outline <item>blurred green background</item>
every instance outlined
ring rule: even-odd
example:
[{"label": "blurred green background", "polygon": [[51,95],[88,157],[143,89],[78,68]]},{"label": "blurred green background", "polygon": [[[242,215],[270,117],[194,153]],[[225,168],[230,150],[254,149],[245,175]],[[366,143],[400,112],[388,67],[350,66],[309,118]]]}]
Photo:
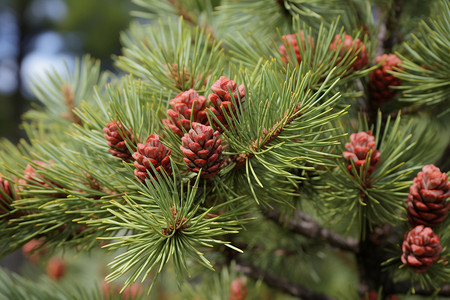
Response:
[{"label": "blurred green background", "polygon": [[130,20],[130,11],[133,7],[130,0],[0,0],[0,136],[5,137],[15,142],[22,136],[19,127],[20,117],[28,108],[33,100],[28,88],[30,77],[38,76],[47,70],[63,68],[63,60],[67,62],[69,68],[73,65],[75,57],[88,53],[94,57],[101,59],[103,69],[112,69],[112,56],[120,53],[119,33],[126,28]]}]

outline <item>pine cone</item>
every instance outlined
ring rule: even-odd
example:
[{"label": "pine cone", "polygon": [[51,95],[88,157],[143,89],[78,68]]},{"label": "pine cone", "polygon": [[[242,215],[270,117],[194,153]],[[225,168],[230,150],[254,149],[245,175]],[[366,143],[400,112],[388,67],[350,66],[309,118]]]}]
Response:
[{"label": "pine cone", "polygon": [[11,207],[10,206],[13,196],[13,194],[11,186],[8,180],[2,178],[2,176],[0,173],[0,215],[4,214],[9,211],[10,211]]},{"label": "pine cone", "polygon": [[232,282],[230,288],[229,300],[245,300],[247,296],[247,292],[248,292],[245,282],[242,277],[236,277]]},{"label": "pine cone", "polygon": [[[283,35],[282,38],[284,44],[279,46],[279,52],[281,53],[283,61],[287,64],[289,63],[289,58],[294,55],[291,55],[293,49],[298,64],[300,64],[302,59],[301,57],[296,34],[290,34],[288,35]],[[314,43],[310,36],[307,37],[308,41],[309,42],[305,42],[304,32],[300,29],[299,35],[301,40],[301,44],[304,50],[308,46],[314,47]]]},{"label": "pine cone", "polygon": [[[244,85],[240,85],[237,89],[237,84],[233,81],[223,76],[221,76],[218,81],[215,82],[211,88],[214,94],[209,94],[208,98],[213,105],[210,109],[220,122],[222,124],[228,129],[230,128],[222,111],[222,106],[230,118],[232,120],[232,114],[236,115],[235,114],[236,109],[232,101],[232,95],[236,102],[236,105],[239,101],[242,103],[245,96],[245,89]],[[214,121],[215,128],[221,132],[223,131],[221,127]],[[232,93],[230,95],[229,89]],[[237,93],[239,93],[239,98],[237,94]]]},{"label": "pine cone", "polygon": [[[345,147],[350,152],[344,151],[343,154],[344,158],[348,160],[353,160],[354,164],[357,169],[358,174],[361,176],[360,171],[360,167],[363,166],[363,172],[364,172],[367,156],[371,150],[369,169],[367,172],[367,176],[370,176],[377,165],[379,161],[380,157],[380,151],[376,150],[376,146],[375,139],[371,131],[366,132],[354,133],[350,135],[350,139],[351,143],[346,143]],[[350,163],[347,167],[351,174],[352,166]]]},{"label": "pine cone", "polygon": [[[39,186],[52,187],[50,186],[57,187],[61,187],[60,185],[46,178],[40,174],[37,174],[35,169],[32,165],[28,164],[25,169],[25,174],[22,179],[19,179],[19,184],[24,185],[30,185]],[[49,164],[48,166],[45,162],[35,160],[34,162],[39,165],[38,169],[40,169],[49,168]],[[52,160],[47,161],[51,164],[55,162]]]},{"label": "pine cone", "polygon": [[185,156],[184,160],[189,170],[198,173],[202,169],[201,178],[209,178],[217,174],[220,170],[221,163],[220,160],[222,152],[221,139],[216,137],[220,134],[218,131],[213,131],[212,127],[203,125],[199,123],[192,123],[192,129],[187,133],[186,133],[182,139],[182,146],[179,147]]},{"label": "pine cone", "polygon": [[408,195],[407,208],[409,222],[412,227],[419,225],[431,227],[435,226],[443,222],[447,216],[447,212],[450,208],[450,202],[446,203],[446,199],[450,197],[450,183],[445,173],[441,173],[439,168],[438,168],[433,165],[428,165],[423,167],[422,171],[418,173],[416,178],[414,178],[413,183],[410,187],[410,191]]},{"label": "pine cone", "polygon": [[61,258],[54,256],[50,258],[47,264],[46,268],[46,272],[49,277],[54,280],[57,281],[63,277],[66,272],[67,266],[67,265]]},{"label": "pine cone", "polygon": [[398,65],[402,63],[402,62],[396,55],[392,54],[385,54],[376,58],[376,63],[383,62],[380,68],[370,73],[369,86],[369,93],[372,101],[376,104],[381,104],[389,101],[395,97],[398,92],[389,88],[389,86],[398,86],[401,84],[401,80],[388,73],[387,71],[391,70],[395,67],[398,69],[404,69]]},{"label": "pine cone", "polygon": [[439,259],[442,248],[439,237],[436,235],[430,227],[425,227],[422,225],[417,226],[406,234],[402,246],[403,253],[401,257],[403,264],[411,267],[416,273],[423,273],[427,271],[427,268],[431,266]]},{"label": "pine cone", "polygon": [[131,161],[132,156],[126,145],[127,144],[126,137],[133,143],[127,145],[131,146],[134,150],[134,145],[135,140],[133,135],[131,131],[123,126],[119,121],[111,122],[107,124],[105,128],[103,128],[104,136],[108,142],[108,145],[111,147],[108,150],[112,155],[120,158],[128,163]]},{"label": "pine cone", "polygon": [[[339,53],[339,57],[340,57],[339,61],[350,51],[354,53],[358,52],[356,60],[353,63],[351,67],[351,73],[361,69],[367,65],[369,60],[369,56],[366,50],[366,47],[362,41],[358,39],[353,40],[352,36],[348,35],[345,35],[343,45],[340,49]],[[335,40],[330,46],[330,50],[336,50],[340,47],[341,39],[341,35],[336,35]]]},{"label": "pine cone", "polygon": [[167,113],[171,119],[163,119],[162,122],[170,128],[176,134],[181,137],[184,135],[182,129],[183,127],[187,133],[191,127],[190,125],[191,113],[193,118],[193,122],[197,122],[203,124],[207,124],[208,120],[206,114],[206,98],[203,96],[199,96],[195,90],[191,89],[177,95],[174,99],[170,100],[170,104],[174,109],[167,109]]},{"label": "pine cone", "polygon": [[161,172],[164,170],[169,177],[172,173],[170,158],[171,150],[160,142],[158,134],[151,134],[146,140],[146,144],[139,143],[137,147],[137,151],[131,156],[135,159],[134,164],[136,168],[134,171],[135,176],[139,178],[143,183],[147,177],[148,179],[149,177],[147,170],[155,179],[155,175],[150,165],[151,163],[157,172]]}]

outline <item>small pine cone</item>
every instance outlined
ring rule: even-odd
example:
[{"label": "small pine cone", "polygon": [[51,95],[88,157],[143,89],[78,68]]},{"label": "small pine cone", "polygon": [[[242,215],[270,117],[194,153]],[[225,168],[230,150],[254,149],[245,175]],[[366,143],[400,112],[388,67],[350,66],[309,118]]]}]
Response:
[{"label": "small pine cone", "polygon": [[[291,55],[293,49],[298,65],[300,64],[302,59],[300,53],[297,36],[296,34],[291,34],[287,35],[283,35],[282,38],[284,44],[279,46],[279,52],[281,53],[283,61],[287,64],[289,63],[289,58],[294,55]],[[304,32],[300,29],[299,35],[301,40],[301,44],[304,50],[308,46],[314,47],[314,43],[310,36],[307,37],[308,41],[305,42]]]},{"label": "small pine cone", "polygon": [[25,243],[22,247],[22,252],[23,256],[27,258],[33,263],[37,263],[44,256],[48,254],[48,249],[45,248],[46,245],[44,244],[42,239],[33,239]]},{"label": "small pine cone", "polygon": [[394,67],[398,69],[404,69],[398,65],[402,63],[402,62],[396,55],[392,54],[385,54],[376,58],[376,63],[383,62],[381,66],[376,70],[370,73],[369,86],[369,92],[371,99],[371,101],[378,105],[389,101],[395,97],[398,92],[389,88],[389,86],[399,86],[402,81],[386,71],[393,70]]},{"label": "small pine cone", "polygon": [[64,260],[58,257],[55,256],[50,258],[47,264],[46,268],[46,272],[48,276],[52,279],[56,281],[60,280],[65,274],[66,273],[67,265]]},{"label": "small pine cone", "polygon": [[450,206],[450,202],[446,203],[446,199],[450,197],[450,183],[445,173],[441,173],[439,168],[438,168],[433,165],[428,165],[423,167],[422,171],[418,173],[410,187],[410,191],[408,195],[407,208],[409,222],[412,227],[419,225],[423,225],[429,227],[433,227],[443,222],[447,217]]},{"label": "small pine cone", "polygon": [[189,170],[198,173],[202,169],[201,178],[209,178],[217,174],[220,170],[221,163],[220,160],[222,152],[221,139],[217,137],[220,133],[217,131],[213,131],[212,127],[200,124],[201,123],[192,123],[192,129],[187,133],[186,133],[182,139],[182,146],[179,147],[185,156],[184,160]]},{"label": "small pine cone", "polygon": [[[359,175],[361,165],[363,167],[363,173],[366,164],[366,160],[369,153],[371,150],[369,169],[367,172],[367,176],[370,176],[373,171],[377,165],[379,161],[380,157],[380,151],[376,149],[375,137],[373,136],[371,131],[366,132],[354,133],[350,135],[350,139],[351,143],[346,143],[345,147],[348,151],[344,151],[343,154],[344,158],[348,160],[352,159]],[[351,173],[352,167],[351,163],[347,167]]]},{"label": "small pine cone", "polygon": [[184,135],[182,129],[183,127],[187,133],[191,127],[190,121],[192,113],[193,118],[193,122],[196,122],[207,125],[208,121],[206,114],[206,98],[203,96],[199,96],[195,90],[191,89],[177,95],[174,99],[170,100],[170,104],[174,109],[167,109],[167,113],[171,119],[163,119],[162,122],[172,130],[176,134],[181,137]]},{"label": "small pine cone", "polygon": [[2,176],[0,173],[0,215],[4,214],[7,212],[11,210],[10,204],[13,199],[13,194],[11,186],[8,180],[2,178]]},{"label": "small pine cone", "polygon": [[238,277],[232,281],[230,288],[229,300],[245,300],[247,296],[248,291],[245,282],[242,277]]},{"label": "small pine cone", "polygon": [[[243,99],[245,96],[245,89],[244,85],[240,85],[237,89],[237,84],[233,81],[223,76],[221,76],[218,81],[216,81],[210,89],[214,92],[211,94],[209,94],[208,98],[213,105],[210,109],[220,122],[222,124],[228,129],[230,128],[222,111],[222,106],[228,115],[232,120],[232,114],[235,114],[236,109],[232,101],[232,96],[235,100],[237,104],[239,102],[243,103]],[[214,121],[216,129],[222,132],[222,128]],[[238,97],[237,92],[239,95]]]},{"label": "small pine cone", "polygon": [[402,263],[412,268],[416,273],[423,273],[427,271],[427,268],[431,266],[439,259],[442,248],[439,237],[433,231],[430,227],[424,227],[423,225],[419,225],[404,235],[404,240],[402,246],[403,253],[401,257]]},{"label": "small pine cone", "polygon": [[[132,157],[132,156],[126,145],[127,144],[126,137],[128,137],[133,144],[135,140],[133,135],[131,131],[127,129],[118,121],[114,122],[107,123],[105,128],[103,128],[104,136],[108,142],[107,142],[110,147],[108,150],[113,156],[118,157],[125,161],[129,163]],[[133,145],[128,145],[133,148]]]},{"label": "small pine cone", "polygon": [[[41,175],[36,173],[36,170],[32,165],[28,164],[25,169],[25,174],[22,179],[19,179],[19,184],[24,185],[44,186],[47,187],[53,186],[54,187],[61,187],[60,185],[50,180],[49,180]],[[49,164],[48,166],[45,162],[35,160],[34,162],[39,165],[38,169],[40,169],[49,168]],[[51,164],[55,162],[52,160],[47,161]]]},{"label": "small pine cone", "polygon": [[147,169],[155,178],[155,175],[152,169],[150,164],[152,164],[157,172],[162,172],[163,170],[170,176],[172,172],[170,161],[171,150],[160,142],[158,134],[152,134],[146,139],[146,143],[144,144],[139,143],[137,147],[137,151],[131,156],[135,159],[134,164],[136,168],[134,171],[135,176],[139,178],[143,183],[148,176]]},{"label": "small pine cone", "polygon": [[[345,35],[343,45],[340,49],[339,53],[339,57],[340,57],[339,61],[350,51],[355,53],[359,51],[356,59],[353,63],[351,67],[351,73],[361,69],[367,65],[369,60],[369,56],[366,50],[365,44],[359,39],[353,40],[352,36],[348,35]],[[330,50],[336,50],[340,47],[341,39],[341,35],[336,35],[335,40],[330,46]]]}]

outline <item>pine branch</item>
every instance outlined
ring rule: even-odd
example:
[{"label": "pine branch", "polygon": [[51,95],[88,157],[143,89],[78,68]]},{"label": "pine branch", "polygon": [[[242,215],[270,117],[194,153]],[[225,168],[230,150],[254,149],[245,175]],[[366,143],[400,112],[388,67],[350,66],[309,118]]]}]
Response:
[{"label": "pine branch", "polygon": [[391,8],[393,8],[394,12],[393,14],[389,14],[386,23],[386,29],[388,33],[382,41],[383,43],[383,47],[386,53],[391,53],[394,45],[398,44],[401,40],[399,34],[399,30],[398,25],[400,16],[402,12],[403,0],[394,0]]},{"label": "pine branch", "polygon": [[[415,295],[430,296],[432,295],[437,296],[445,296],[449,297],[450,295],[450,284],[446,284],[442,286],[441,286],[439,291],[436,295],[436,291],[434,290],[425,289],[418,286],[414,288],[415,294],[414,292]],[[406,282],[400,282],[392,283],[392,285],[387,287],[385,287],[384,291],[385,293],[394,294],[410,294],[411,292],[411,287],[410,282],[404,281]]]},{"label": "pine branch", "polygon": [[[287,118],[289,110],[285,112],[283,119],[279,121],[268,131],[265,128],[263,131],[264,137],[259,139],[259,141],[254,141],[249,147],[250,149],[255,151],[259,149],[263,149],[280,135],[284,128],[297,118],[304,114],[298,112],[301,106],[300,102],[295,108],[292,114]],[[236,164],[234,168],[235,170],[239,169],[245,165],[245,161],[254,157],[255,155],[253,151],[248,153],[243,153],[236,155],[231,156],[223,163],[223,167],[229,164],[234,161]],[[284,122],[282,121],[287,120]]]},{"label": "pine branch", "polygon": [[243,273],[246,276],[256,280],[262,279],[267,285],[273,288],[277,289],[293,296],[298,297],[305,300],[330,300],[335,299],[326,295],[310,289],[304,286],[297,284],[291,282],[284,278],[271,274],[264,270],[248,264],[238,263],[236,265],[236,271]]},{"label": "pine branch", "polygon": [[288,218],[288,216],[283,216],[281,211],[277,210],[272,210],[262,209],[263,215],[281,225],[285,225],[287,229],[291,231],[313,239],[320,239],[325,241],[329,244],[340,249],[358,253],[359,251],[358,241],[352,237],[347,238],[326,229],[313,220],[310,216],[303,212],[295,210],[293,218]]}]

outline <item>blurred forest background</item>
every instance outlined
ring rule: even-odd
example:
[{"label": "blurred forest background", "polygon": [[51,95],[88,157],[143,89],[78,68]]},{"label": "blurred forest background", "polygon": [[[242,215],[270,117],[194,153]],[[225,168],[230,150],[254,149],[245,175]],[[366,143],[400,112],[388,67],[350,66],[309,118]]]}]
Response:
[{"label": "blurred forest background", "polygon": [[[28,87],[31,78],[38,77],[48,70],[65,68],[65,61],[69,70],[74,66],[75,58],[87,53],[101,60],[103,69],[114,70],[112,56],[120,54],[120,32],[126,29],[130,20],[130,10],[134,7],[129,0],[0,0],[0,138],[7,138],[15,143],[24,136],[19,126],[21,116],[33,103],[34,99]],[[14,271],[19,271],[23,259],[19,251],[1,260],[0,264]]]},{"label": "blurred forest background", "polygon": [[67,62],[69,69],[73,64],[76,57],[88,53],[101,60],[103,69],[113,69],[111,56],[120,54],[119,32],[126,28],[130,20],[130,11],[133,6],[130,0],[0,0],[0,137],[6,137],[15,143],[21,136],[19,125],[20,117],[32,103],[33,99],[28,88],[30,78],[38,76],[47,70],[64,68],[63,60]]}]

